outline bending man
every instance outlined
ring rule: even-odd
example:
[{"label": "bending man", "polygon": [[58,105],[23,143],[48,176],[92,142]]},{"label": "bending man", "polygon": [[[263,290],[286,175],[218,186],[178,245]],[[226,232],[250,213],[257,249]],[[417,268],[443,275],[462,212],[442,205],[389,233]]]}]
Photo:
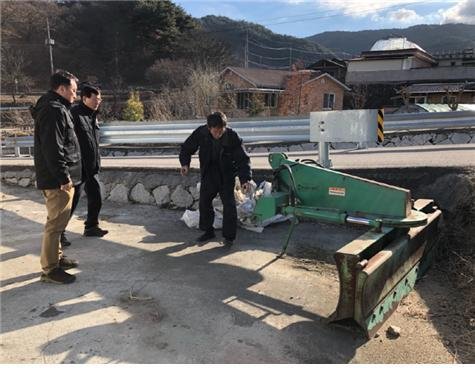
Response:
[{"label": "bending man", "polygon": [[192,155],[199,149],[199,155],[201,178],[200,196],[199,203],[200,218],[199,227],[205,232],[197,240],[202,243],[216,237],[213,227],[214,217],[214,212],[211,201],[219,194],[223,205],[223,228],[224,246],[231,247],[236,237],[237,215],[234,193],[235,177],[239,177],[243,190],[247,192],[252,175],[249,157],[243,147],[242,140],[236,132],[227,126],[227,117],[221,112],[214,112],[207,117],[207,124],[199,127],[186,139],[182,146],[179,158],[181,165],[181,172],[183,176],[188,174]]}]

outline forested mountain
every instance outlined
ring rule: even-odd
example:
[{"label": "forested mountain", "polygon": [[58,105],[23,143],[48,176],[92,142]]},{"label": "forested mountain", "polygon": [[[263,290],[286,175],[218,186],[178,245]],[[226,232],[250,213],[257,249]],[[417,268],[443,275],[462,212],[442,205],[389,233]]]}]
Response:
[{"label": "forested mountain", "polygon": [[0,1],[1,19],[1,91],[26,91],[39,88],[43,89],[47,82],[50,71],[49,49],[45,46],[47,18],[51,29],[51,36],[55,42],[53,49],[54,67],[68,70],[78,75],[81,80],[99,80],[104,88],[125,89],[136,86],[148,86],[174,88],[182,87],[192,71],[198,68],[217,71],[228,65],[244,66],[247,62],[249,67],[289,69],[292,64],[307,65],[323,58],[341,57],[347,58],[369,49],[376,40],[395,34],[404,36],[429,51],[459,50],[468,47],[475,47],[475,25],[452,24],[446,25],[422,25],[408,28],[353,32],[327,32],[303,39],[277,34],[260,25],[211,15],[196,20],[170,0],[106,1]]},{"label": "forested mountain", "polygon": [[45,85],[50,73],[50,63],[48,50],[45,44],[46,34],[46,21],[48,17],[51,30],[51,36],[55,42],[53,50],[55,68],[62,68],[73,72],[83,79],[97,79],[109,87],[141,85],[147,82],[147,74],[155,63],[165,60],[186,60],[188,65],[196,66],[201,64],[223,66],[229,61],[229,53],[223,45],[201,30],[201,26],[180,7],[168,0],[154,1],[140,1],[28,1],[1,1],[2,75],[2,90],[9,89],[16,79],[17,87]]},{"label": "forested mountain", "polygon": [[227,45],[231,51],[234,57],[234,64],[238,66],[244,66],[246,58],[246,43],[247,45],[247,60],[250,67],[274,68],[287,69],[293,64],[300,62],[306,64],[311,63],[318,59],[327,57],[331,58],[336,56],[330,49],[315,42],[290,36],[277,34],[260,25],[243,21],[235,21],[225,17],[210,15],[197,20],[206,32]]},{"label": "forested mountain", "polygon": [[335,31],[337,32],[324,32],[307,38],[307,40],[312,41],[332,49],[335,53],[343,51],[358,56],[360,52],[369,50],[375,41],[391,36],[402,36],[417,44],[430,53],[459,50],[466,48],[475,48],[475,25],[461,24],[445,24],[443,25],[418,25],[403,29],[392,29],[370,30],[351,32]]}]

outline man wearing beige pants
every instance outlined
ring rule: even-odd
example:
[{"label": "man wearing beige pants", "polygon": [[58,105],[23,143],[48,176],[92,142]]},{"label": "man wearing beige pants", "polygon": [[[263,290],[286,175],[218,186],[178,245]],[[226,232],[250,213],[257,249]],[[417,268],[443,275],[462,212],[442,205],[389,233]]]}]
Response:
[{"label": "man wearing beige pants", "polygon": [[51,90],[41,97],[31,111],[35,121],[34,144],[34,157],[37,186],[43,193],[45,200],[47,212],[47,216],[42,243],[40,261],[43,272],[41,276],[41,281],[62,284],[68,284],[75,281],[75,276],[64,271],[77,266],[77,262],[66,258],[63,254],[60,243],[60,235],[64,230],[69,220],[74,192],[74,186],[81,182],[81,158],[79,144],[74,129],[73,121],[69,108],[76,98],[77,78],[73,75],[64,71],[58,71],[51,76]]}]

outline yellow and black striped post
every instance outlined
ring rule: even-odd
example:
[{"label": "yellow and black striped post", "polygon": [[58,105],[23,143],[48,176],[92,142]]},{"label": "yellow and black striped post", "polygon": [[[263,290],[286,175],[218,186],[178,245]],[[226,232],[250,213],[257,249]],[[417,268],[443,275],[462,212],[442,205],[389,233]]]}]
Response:
[{"label": "yellow and black striped post", "polygon": [[378,109],[377,124],[377,139],[378,143],[382,143],[384,140],[384,109]]}]

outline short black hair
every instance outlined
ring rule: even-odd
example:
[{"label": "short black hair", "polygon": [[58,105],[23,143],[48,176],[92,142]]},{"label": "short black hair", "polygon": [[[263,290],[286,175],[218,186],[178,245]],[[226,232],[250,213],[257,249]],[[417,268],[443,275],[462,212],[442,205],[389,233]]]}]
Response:
[{"label": "short black hair", "polygon": [[90,98],[92,94],[98,95],[100,92],[99,88],[88,83],[83,83],[85,84],[81,84],[80,89],[81,91],[80,96],[81,98],[85,97]]},{"label": "short black hair", "polygon": [[209,128],[219,127],[220,128],[225,127],[227,124],[227,119],[226,115],[222,112],[220,111],[216,111],[218,112],[214,112],[207,117],[207,124]]},{"label": "short black hair", "polygon": [[50,86],[52,90],[57,90],[61,85],[70,86],[72,80],[76,81],[76,83],[78,82],[78,78],[73,75],[73,74],[63,70],[56,70],[56,72],[50,76]]}]

